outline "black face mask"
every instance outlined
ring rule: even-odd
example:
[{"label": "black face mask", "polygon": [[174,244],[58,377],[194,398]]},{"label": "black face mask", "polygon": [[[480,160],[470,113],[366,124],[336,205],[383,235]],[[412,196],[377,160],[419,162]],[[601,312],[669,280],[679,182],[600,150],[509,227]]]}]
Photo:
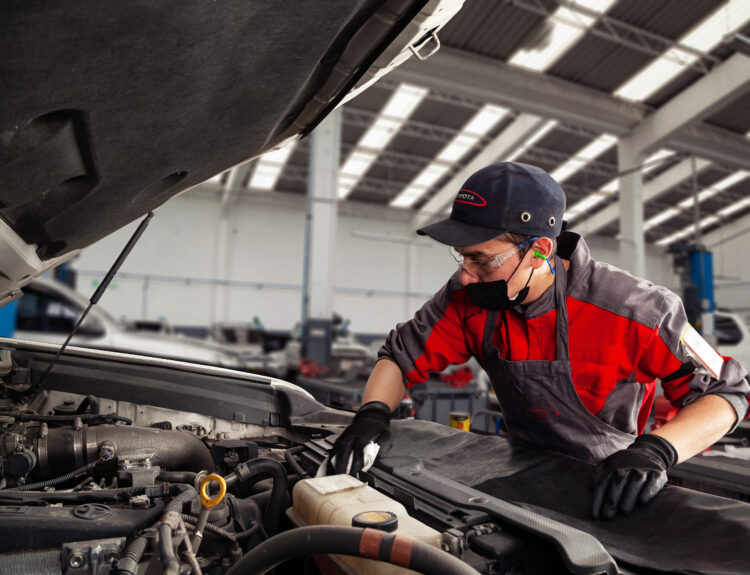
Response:
[{"label": "black face mask", "polygon": [[466,286],[466,290],[473,303],[483,309],[490,311],[504,311],[513,305],[522,303],[528,294],[529,290],[528,284],[533,274],[533,268],[526,285],[519,291],[515,298],[511,300],[508,296],[508,285],[506,280],[501,280],[489,282],[474,283]]},{"label": "black face mask", "polygon": [[[508,295],[508,285],[507,280],[500,280],[489,282],[483,282],[468,284],[465,288],[473,303],[483,309],[490,311],[504,311],[513,305],[522,303],[527,296],[530,288],[528,286],[534,271],[533,267],[524,287],[518,293],[515,298],[510,299]],[[522,262],[529,248],[526,249],[516,267],[508,278],[509,281],[513,276]]]}]

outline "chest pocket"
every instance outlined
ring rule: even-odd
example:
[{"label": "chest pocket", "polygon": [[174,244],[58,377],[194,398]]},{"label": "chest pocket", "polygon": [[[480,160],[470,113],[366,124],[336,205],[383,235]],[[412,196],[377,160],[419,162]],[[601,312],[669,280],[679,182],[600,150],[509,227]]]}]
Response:
[{"label": "chest pocket", "polygon": [[598,414],[604,405],[608,395],[615,389],[617,383],[618,371],[616,366],[590,362],[578,361],[571,361],[571,370],[573,383],[577,393],[587,410],[594,415]]}]

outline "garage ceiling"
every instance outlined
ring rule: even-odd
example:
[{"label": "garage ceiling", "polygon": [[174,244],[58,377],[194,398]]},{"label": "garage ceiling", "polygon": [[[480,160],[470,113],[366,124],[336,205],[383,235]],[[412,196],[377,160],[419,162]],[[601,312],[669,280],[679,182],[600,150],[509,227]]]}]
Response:
[{"label": "garage ceiling", "polygon": [[[750,37],[750,3],[746,0],[661,0],[657,3],[629,0],[580,0],[566,3],[549,0],[467,0],[461,11],[439,32],[441,50],[425,63],[414,58],[343,107],[339,196],[342,201],[384,205],[426,219],[445,214],[458,187],[469,172],[491,161],[512,160],[538,165],[555,176],[567,192],[570,229],[616,237],[620,233],[617,205],[617,143],[644,119],[675,102],[676,97],[716,78],[723,63],[750,57],[738,53],[730,40],[734,34]],[[699,121],[684,127],[643,158],[646,242],[666,246],[692,236],[698,211],[703,233],[750,212],[750,73],[744,88],[731,93]],[[226,189],[302,195],[306,194],[309,142],[304,140],[224,173],[212,181]]]}]

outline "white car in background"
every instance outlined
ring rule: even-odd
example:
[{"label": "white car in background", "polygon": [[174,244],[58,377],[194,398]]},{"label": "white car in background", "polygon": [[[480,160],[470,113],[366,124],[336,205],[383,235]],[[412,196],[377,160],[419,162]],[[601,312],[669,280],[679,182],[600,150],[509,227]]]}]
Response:
[{"label": "white car in background", "polygon": [[750,330],[742,317],[727,310],[721,310],[715,312],[714,318],[717,341],[717,349],[720,354],[734,358],[750,372]]},{"label": "white car in background", "polygon": [[[127,324],[118,320],[104,310],[100,304],[92,308],[71,341],[71,345],[174,359],[209,365],[239,369],[246,367],[239,354],[227,350],[220,344],[173,335],[130,329]],[[62,344],[88,305],[88,299],[63,283],[45,279],[35,279],[23,288],[24,294],[18,302],[16,327],[14,338]]]}]

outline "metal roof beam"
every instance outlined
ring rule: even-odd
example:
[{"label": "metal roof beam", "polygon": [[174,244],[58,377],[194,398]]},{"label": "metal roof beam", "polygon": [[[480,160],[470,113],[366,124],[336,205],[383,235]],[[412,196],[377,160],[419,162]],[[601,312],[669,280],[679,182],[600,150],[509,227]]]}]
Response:
[{"label": "metal roof beam", "polygon": [[641,153],[648,153],[661,146],[682,128],[698,122],[732,102],[750,90],[750,58],[740,53],[736,53],[709,73],[670,100],[637,126],[632,131],[623,141]]},{"label": "metal roof beam", "polygon": [[[392,79],[406,81],[443,92],[463,95],[471,99],[508,107],[515,110],[586,127],[600,133],[608,132],[621,137],[626,135],[646,118],[652,110],[646,106],[619,99],[609,94],[582,86],[566,80],[513,67],[498,60],[477,55],[453,48],[443,47],[440,52],[425,62],[410,59],[389,74]],[[738,168],[750,169],[750,141],[731,131],[699,123],[686,128],[669,138],[666,144],[675,149]]]},{"label": "metal roof beam", "polygon": [[[643,200],[644,204],[678,185],[692,175],[692,163],[689,157],[643,185]],[[620,218],[620,204],[618,202],[611,205],[584,221],[571,227],[577,231],[587,235],[595,233],[616,221]],[[697,159],[695,168],[699,172],[710,166],[711,162],[701,159]]]}]

